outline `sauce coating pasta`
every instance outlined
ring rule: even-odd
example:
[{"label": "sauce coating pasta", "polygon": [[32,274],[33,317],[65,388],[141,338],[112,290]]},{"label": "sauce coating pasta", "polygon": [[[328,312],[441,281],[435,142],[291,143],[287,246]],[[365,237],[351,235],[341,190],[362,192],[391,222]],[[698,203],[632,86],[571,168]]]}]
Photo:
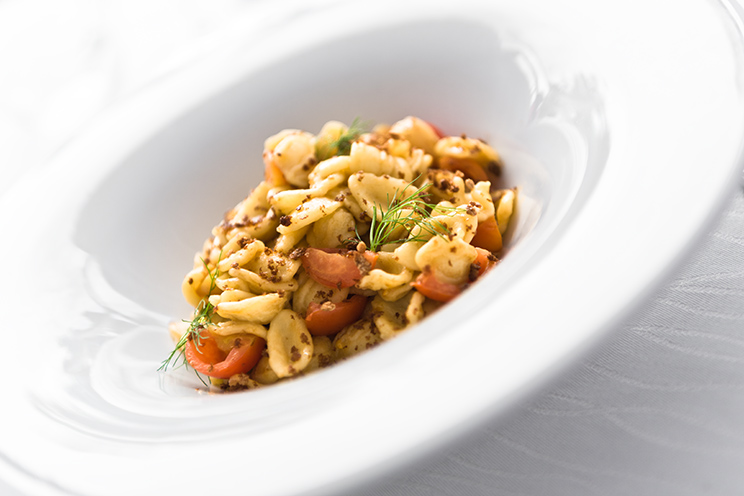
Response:
[{"label": "sauce coating pasta", "polygon": [[160,369],[165,370],[179,359],[224,390],[250,389],[297,377],[328,366],[390,340],[455,297],[497,263],[504,236],[515,209],[517,189],[503,189],[499,183],[502,165],[499,154],[484,141],[463,136],[445,136],[429,122],[408,116],[390,126],[378,125],[366,133],[356,121],[349,127],[335,120],[325,124],[317,135],[290,128],[266,139],[264,149],[265,178],[246,198],[226,213],[194,258],[194,267],[183,280],[182,293],[195,310],[192,320],[170,324],[170,332],[177,346]]}]

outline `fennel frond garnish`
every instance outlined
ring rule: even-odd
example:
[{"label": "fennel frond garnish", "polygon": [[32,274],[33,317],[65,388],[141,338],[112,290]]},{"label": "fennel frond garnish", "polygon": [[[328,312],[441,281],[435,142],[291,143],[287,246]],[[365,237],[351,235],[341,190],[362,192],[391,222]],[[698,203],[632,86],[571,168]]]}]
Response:
[{"label": "fennel frond garnish", "polygon": [[334,156],[349,155],[351,150],[351,144],[359,138],[368,128],[369,124],[361,121],[357,116],[353,121],[347,130],[334,140],[328,143],[319,144],[317,151],[318,157],[321,161]]},{"label": "fennel frond garnish", "polygon": [[[212,320],[214,312],[214,307],[209,301],[209,297],[216,287],[216,280],[219,275],[219,270],[215,264],[214,270],[210,270],[205,260],[202,257],[202,262],[207,272],[210,279],[210,287],[207,296],[201,300],[195,309],[193,317],[191,321],[186,320],[182,321],[189,324],[188,329],[183,334],[168,357],[162,362],[158,370],[163,372],[167,371],[169,367],[179,367],[184,365],[188,365],[185,355],[184,349],[188,341],[192,340],[198,349],[201,345],[201,341],[203,338],[202,331],[206,330],[209,326],[213,324]],[[206,385],[205,381],[199,373],[195,371],[200,380]]]},{"label": "fennel frond garnish", "polygon": [[[383,209],[375,203],[372,208],[373,212],[369,232],[369,249],[374,252],[379,250],[384,244],[402,244],[408,242],[424,242],[434,236],[451,236],[449,228],[441,222],[432,218],[432,212],[435,208],[452,214],[459,209],[452,207],[444,208],[428,202],[426,191],[432,183],[426,183],[411,194],[404,198],[399,198],[400,191],[396,190],[392,198],[388,197],[388,203]],[[406,234],[402,237],[393,235],[402,231]],[[403,190],[405,191],[415,180],[413,180]]]}]

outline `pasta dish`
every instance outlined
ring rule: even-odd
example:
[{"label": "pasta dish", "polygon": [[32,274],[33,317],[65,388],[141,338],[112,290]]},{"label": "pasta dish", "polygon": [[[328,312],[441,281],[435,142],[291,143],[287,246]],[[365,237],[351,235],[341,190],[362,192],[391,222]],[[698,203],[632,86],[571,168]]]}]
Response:
[{"label": "pasta dish", "polygon": [[504,236],[514,212],[518,190],[500,185],[502,162],[496,151],[482,140],[463,136],[444,136],[434,125],[415,117],[408,117],[390,125],[378,125],[368,132],[357,120],[349,126],[335,121],[327,122],[317,135],[298,130],[288,129],[266,139],[263,154],[265,179],[217,224],[194,259],[193,269],[183,278],[182,293],[195,310],[191,319],[169,325],[176,347],[160,369],[184,363],[215,385],[226,390],[250,389],[301,376],[357,354],[393,338],[453,299],[497,263]]}]

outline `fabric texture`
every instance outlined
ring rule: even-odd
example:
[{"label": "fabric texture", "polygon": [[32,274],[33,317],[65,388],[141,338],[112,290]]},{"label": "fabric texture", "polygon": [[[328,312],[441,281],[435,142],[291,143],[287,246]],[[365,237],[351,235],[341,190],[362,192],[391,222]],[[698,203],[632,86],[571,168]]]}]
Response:
[{"label": "fabric texture", "polygon": [[646,307],[632,317],[586,357],[509,414],[484,425],[456,445],[365,490],[363,496],[471,495],[633,496],[726,496],[744,494],[744,191],[737,191],[715,226],[692,257]]}]

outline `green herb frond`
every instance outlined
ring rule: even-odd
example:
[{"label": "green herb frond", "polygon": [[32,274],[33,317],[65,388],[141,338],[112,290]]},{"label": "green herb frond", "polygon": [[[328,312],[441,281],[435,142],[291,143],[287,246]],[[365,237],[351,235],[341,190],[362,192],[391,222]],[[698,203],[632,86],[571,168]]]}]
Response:
[{"label": "green herb frond", "polygon": [[[210,279],[210,287],[207,296],[199,302],[195,310],[192,320],[183,320],[190,325],[176,344],[168,357],[163,361],[158,369],[160,371],[167,371],[169,367],[177,368],[188,364],[184,354],[184,348],[188,341],[192,340],[198,349],[201,345],[201,341],[204,337],[201,333],[213,324],[214,306],[209,302],[208,298],[216,288],[216,281],[219,276],[219,270],[217,266],[222,256],[221,252],[214,270],[210,270],[205,260],[201,259]],[[202,376],[196,370],[195,372],[203,384],[208,385]]]},{"label": "green herb frond", "polygon": [[319,146],[317,151],[320,161],[334,156],[349,155],[351,148],[351,144],[358,139],[360,135],[366,132],[370,125],[368,122],[363,122],[357,116],[353,121],[347,130],[334,140],[328,143]]},{"label": "green herb frond", "polygon": [[[432,184],[426,183],[411,194],[403,198],[399,198],[400,190],[396,190],[392,198],[388,196],[386,209],[375,203],[372,208],[373,212],[369,233],[370,250],[377,251],[385,244],[402,244],[408,242],[424,242],[434,236],[452,236],[449,228],[442,222],[432,217],[432,211],[436,209],[443,212],[447,215],[454,214],[460,210],[455,207],[444,207],[429,203],[426,191]],[[406,236],[393,238],[393,234],[402,230]],[[417,178],[407,184],[403,191],[407,190],[418,178]]]}]

